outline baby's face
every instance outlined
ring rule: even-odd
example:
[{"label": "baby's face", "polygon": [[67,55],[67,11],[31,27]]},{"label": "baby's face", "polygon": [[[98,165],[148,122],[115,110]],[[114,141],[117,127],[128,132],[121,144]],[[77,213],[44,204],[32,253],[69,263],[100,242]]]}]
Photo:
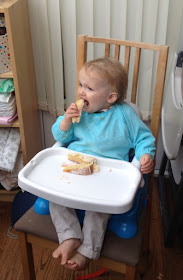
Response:
[{"label": "baby's face", "polygon": [[84,99],[85,103],[84,111],[88,113],[93,113],[98,111],[102,109],[106,109],[111,106],[110,105],[107,101],[107,99],[111,91],[110,86],[107,84],[105,79],[101,77],[101,76],[97,71],[91,70],[86,70],[84,67],[80,70],[79,75],[79,83],[78,92],[79,98],[80,98]]}]

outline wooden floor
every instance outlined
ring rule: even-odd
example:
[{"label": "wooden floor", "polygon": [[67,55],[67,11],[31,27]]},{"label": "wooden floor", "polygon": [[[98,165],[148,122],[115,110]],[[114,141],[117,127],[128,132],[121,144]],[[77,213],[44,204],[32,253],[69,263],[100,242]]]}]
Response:
[{"label": "wooden floor", "polygon": [[[164,248],[161,224],[161,219],[158,199],[157,188],[154,188],[153,193],[153,201],[151,223],[150,246],[150,253],[149,257],[141,261],[138,267],[137,280],[183,280],[183,251],[178,249],[170,249]],[[0,202],[0,276],[0,280],[24,280],[23,275],[18,247],[18,241],[7,237],[7,231],[10,225],[11,217],[11,203]],[[34,248],[34,252],[37,280],[75,280],[75,276],[90,273],[99,270],[101,267],[90,266],[89,269],[82,273],[76,273],[62,269],[58,262],[52,259],[50,251],[44,250],[41,248]],[[107,271],[101,276],[92,279],[101,280],[124,280],[122,275],[109,271]]]}]

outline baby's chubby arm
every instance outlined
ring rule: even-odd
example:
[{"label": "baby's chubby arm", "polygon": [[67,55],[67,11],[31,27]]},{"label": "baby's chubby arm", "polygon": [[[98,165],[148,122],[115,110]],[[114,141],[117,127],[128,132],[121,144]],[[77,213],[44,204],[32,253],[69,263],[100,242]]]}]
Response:
[{"label": "baby's chubby arm", "polygon": [[63,131],[67,131],[70,127],[72,123],[72,118],[74,117],[78,117],[79,115],[79,111],[75,103],[72,103],[66,111],[64,119],[61,121],[60,125],[60,129]]},{"label": "baby's chubby arm", "polygon": [[146,154],[142,155],[140,159],[141,167],[141,171],[143,174],[147,174],[153,171],[154,165],[154,163],[152,158],[149,154]]}]

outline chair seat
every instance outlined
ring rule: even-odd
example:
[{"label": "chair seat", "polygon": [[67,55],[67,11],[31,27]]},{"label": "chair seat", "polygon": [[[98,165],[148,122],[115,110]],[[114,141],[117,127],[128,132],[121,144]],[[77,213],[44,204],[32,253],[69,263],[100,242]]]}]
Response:
[{"label": "chair seat", "polygon": [[[117,236],[113,233],[109,231],[106,232],[105,238],[103,246],[101,253],[102,256],[121,262],[125,263],[129,265],[134,266],[138,263],[140,255],[144,224],[144,215],[142,215],[139,225],[137,234],[134,238],[128,239],[124,239]],[[40,237],[45,238],[52,241],[58,242],[58,240],[54,225],[53,224],[50,215],[40,215],[36,213],[32,207],[14,224],[14,228],[18,231],[21,231],[36,235]]]}]

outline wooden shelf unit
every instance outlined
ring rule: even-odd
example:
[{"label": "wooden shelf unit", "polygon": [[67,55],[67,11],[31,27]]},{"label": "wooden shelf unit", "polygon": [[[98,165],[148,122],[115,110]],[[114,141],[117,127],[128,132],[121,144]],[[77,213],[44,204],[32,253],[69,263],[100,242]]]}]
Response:
[{"label": "wooden shelf unit", "polygon": [[13,77],[13,72],[11,71],[7,71],[9,72],[1,73],[0,74],[0,79],[14,78]]},{"label": "wooden shelf unit", "polygon": [[[36,82],[34,65],[32,49],[32,45],[30,29],[28,7],[27,0],[0,0],[0,13],[4,13],[6,27],[8,36],[8,41],[10,53],[10,58],[12,67],[12,71],[0,74],[0,78],[13,78],[15,89],[16,102],[17,106],[18,118],[9,126],[0,125],[0,127],[18,127],[20,131],[21,143],[21,148],[23,156],[24,165],[37,153],[42,149],[42,143],[41,130],[40,117],[38,109],[37,94]],[[12,201],[17,191],[12,191],[0,190],[0,201]]]},{"label": "wooden shelf unit", "polygon": [[0,123],[0,127],[19,127],[20,126],[19,123],[19,119],[18,118],[14,120],[11,125],[1,125]]}]

